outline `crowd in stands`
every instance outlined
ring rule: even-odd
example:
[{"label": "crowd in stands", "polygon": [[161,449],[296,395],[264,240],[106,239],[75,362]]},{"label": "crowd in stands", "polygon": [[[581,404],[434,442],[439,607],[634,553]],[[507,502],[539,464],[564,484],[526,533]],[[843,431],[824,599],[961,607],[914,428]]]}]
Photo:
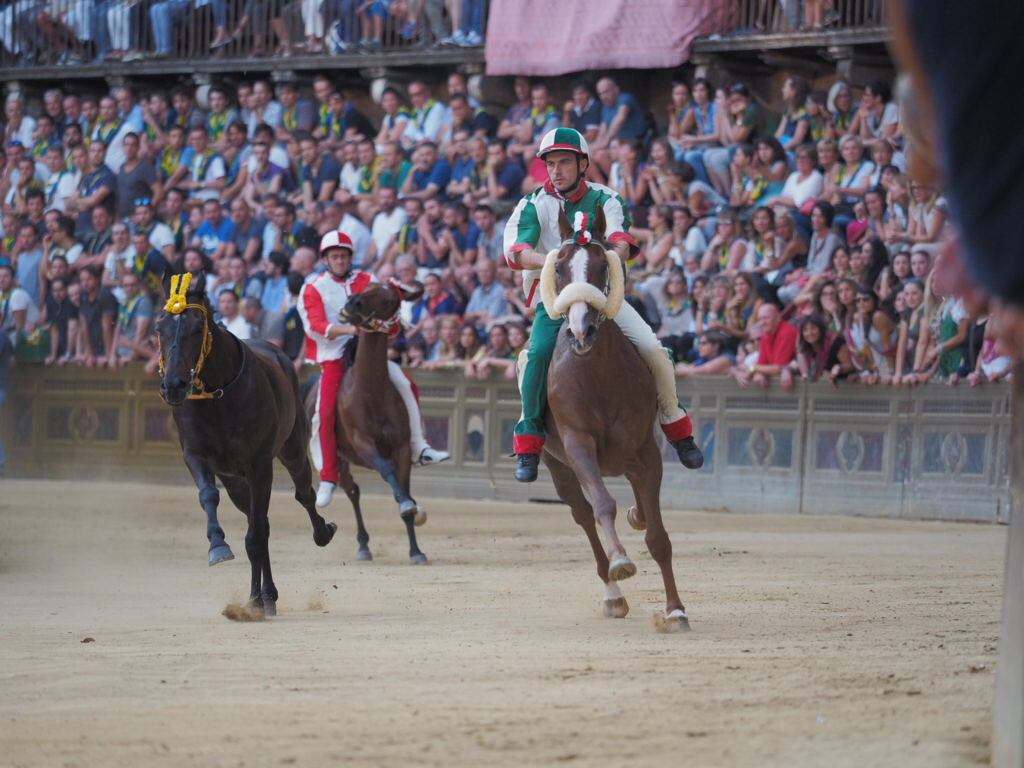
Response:
[{"label": "crowd in stands", "polygon": [[294,304],[304,281],[321,268],[317,247],[322,234],[339,229],[355,243],[354,268],[424,285],[423,300],[402,305],[403,330],[391,353],[411,368],[458,369],[468,378],[515,377],[515,360],[527,342],[534,310],[503,254],[503,226],[518,201],[548,180],[537,150],[544,133],[561,125],[577,128],[590,143],[589,181],[612,186],[625,202],[641,252],[630,266],[628,298],[673,354],[679,376],[733,376],[741,386],[820,380],[911,385],[934,381],[995,381],[1008,375],[1012,362],[995,344],[984,317],[969,316],[960,300],[935,292],[931,267],[948,233],[944,197],[907,176],[908,138],[886,81],[873,82],[858,96],[842,82],[826,93],[810,92],[806,80],[790,76],[782,90],[785,112],[775,115],[741,83],[716,87],[704,80],[673,85],[667,130],[657,130],[648,110],[609,77],[572,83],[571,99],[559,107],[544,82],[515,78],[516,102],[502,115],[480,108],[460,73],[449,76],[443,100],[422,80],[382,93],[380,123],[362,114],[328,76],[317,76],[308,95],[295,83],[252,82],[230,92],[215,87],[204,110],[186,88],[138,94],[126,87],[100,99],[47,91],[42,114],[32,119],[17,98],[8,99],[0,164],[0,324],[25,360],[115,368],[136,359],[156,368],[152,327],[165,269],[202,271],[218,320],[240,338],[263,338],[278,344],[301,367],[304,335]]},{"label": "crowd in stands", "polygon": [[325,3],[320,0],[56,0],[50,2],[19,0],[0,11],[0,44],[22,66],[49,64],[73,65],[111,60],[129,62],[178,56],[281,56],[324,54],[372,53],[387,47],[483,46],[489,1],[483,0],[335,0]]}]

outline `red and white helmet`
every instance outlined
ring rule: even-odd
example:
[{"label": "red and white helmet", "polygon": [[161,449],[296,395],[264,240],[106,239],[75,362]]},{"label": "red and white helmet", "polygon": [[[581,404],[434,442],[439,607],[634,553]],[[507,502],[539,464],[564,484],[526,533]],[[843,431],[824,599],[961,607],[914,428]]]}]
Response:
[{"label": "red and white helmet", "polygon": [[348,249],[350,253],[354,253],[354,245],[350,237],[343,232],[337,231],[330,231],[322,237],[320,244],[320,255],[323,256],[328,249],[339,247]]}]

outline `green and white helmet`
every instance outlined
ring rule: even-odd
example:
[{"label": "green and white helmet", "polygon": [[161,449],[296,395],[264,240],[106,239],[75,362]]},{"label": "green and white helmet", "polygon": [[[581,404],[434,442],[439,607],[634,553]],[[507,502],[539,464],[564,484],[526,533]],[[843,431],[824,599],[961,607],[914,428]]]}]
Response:
[{"label": "green and white helmet", "polygon": [[547,133],[542,140],[537,155],[542,159],[548,152],[559,151],[570,151],[589,159],[589,149],[585,138],[575,129],[564,127],[560,127]]}]

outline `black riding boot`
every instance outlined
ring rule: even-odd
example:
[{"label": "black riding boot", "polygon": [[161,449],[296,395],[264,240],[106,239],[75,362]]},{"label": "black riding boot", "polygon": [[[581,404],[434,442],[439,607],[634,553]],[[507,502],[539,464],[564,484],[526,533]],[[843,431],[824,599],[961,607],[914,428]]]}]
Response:
[{"label": "black riding boot", "polygon": [[694,470],[698,469],[703,466],[704,462],[703,455],[692,435],[681,440],[672,442],[673,446],[676,450],[680,461],[686,468]]},{"label": "black riding boot", "polygon": [[538,476],[539,454],[518,454],[518,461],[515,473],[516,480],[520,482],[527,483],[536,481]]}]

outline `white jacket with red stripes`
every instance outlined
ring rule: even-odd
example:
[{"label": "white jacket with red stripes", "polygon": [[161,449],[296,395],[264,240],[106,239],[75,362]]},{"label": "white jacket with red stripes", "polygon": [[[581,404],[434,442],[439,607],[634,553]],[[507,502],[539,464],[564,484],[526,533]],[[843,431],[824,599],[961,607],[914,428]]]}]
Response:
[{"label": "white jacket with red stripes", "polygon": [[297,306],[306,334],[306,360],[315,363],[340,359],[344,356],[345,347],[353,337],[348,334],[331,339],[327,337],[329,326],[343,324],[338,316],[351,296],[363,291],[377,279],[369,273],[354,270],[346,280],[337,279],[328,270],[304,285],[299,297]]}]

